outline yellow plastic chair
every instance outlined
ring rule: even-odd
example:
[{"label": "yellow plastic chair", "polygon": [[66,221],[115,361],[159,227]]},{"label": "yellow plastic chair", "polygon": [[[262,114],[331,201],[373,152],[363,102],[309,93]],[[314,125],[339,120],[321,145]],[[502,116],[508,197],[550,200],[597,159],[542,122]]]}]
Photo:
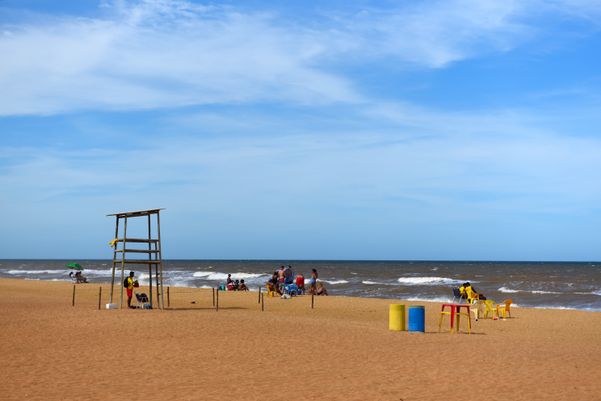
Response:
[{"label": "yellow plastic chair", "polygon": [[484,303],[485,309],[484,314],[484,318],[487,319],[490,312],[492,318],[495,319],[495,315],[497,319],[498,317],[498,310],[497,310],[495,302],[492,300],[485,300]]},{"label": "yellow plastic chair", "polygon": [[512,299],[506,299],[501,303],[496,306],[496,308],[497,316],[500,317],[502,312],[502,318],[506,319],[507,314],[510,318],[511,316],[511,309],[510,307],[512,303]]},{"label": "yellow plastic chair", "polygon": [[267,286],[265,287],[268,297],[279,297],[279,295],[274,289]]},{"label": "yellow plastic chair", "polygon": [[475,300],[470,308],[470,310],[474,316],[474,317],[477,322],[482,312],[482,310],[484,306],[484,301],[482,300]]},{"label": "yellow plastic chair", "polygon": [[471,286],[469,286],[465,288],[465,292],[467,296],[467,299],[468,303],[472,304],[475,300],[479,300],[479,294],[474,291]]}]

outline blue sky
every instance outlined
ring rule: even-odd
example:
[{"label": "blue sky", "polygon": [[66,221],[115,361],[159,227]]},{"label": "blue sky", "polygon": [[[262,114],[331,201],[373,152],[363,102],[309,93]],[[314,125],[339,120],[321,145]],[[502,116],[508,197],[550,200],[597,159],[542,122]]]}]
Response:
[{"label": "blue sky", "polygon": [[166,207],[162,220],[165,258],[576,260],[601,260],[601,0],[376,2],[372,1],[279,2],[257,1],[207,3],[187,1],[3,1],[0,5],[0,200],[2,211],[0,258],[109,258],[114,221],[104,216],[110,212]]}]

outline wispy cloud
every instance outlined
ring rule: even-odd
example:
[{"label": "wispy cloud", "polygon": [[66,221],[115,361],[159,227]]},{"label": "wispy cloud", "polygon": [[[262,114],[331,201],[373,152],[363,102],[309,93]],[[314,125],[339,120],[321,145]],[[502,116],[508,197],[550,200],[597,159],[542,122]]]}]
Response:
[{"label": "wispy cloud", "polygon": [[132,6],[118,7],[112,17],[103,19],[58,18],[41,27],[22,25],[5,30],[0,40],[0,54],[11,55],[0,67],[0,84],[4,90],[0,106],[0,114],[35,114],[54,113],[82,109],[134,109],[202,104],[284,100],[300,103],[314,103],[352,100],[356,95],[348,81],[312,67],[313,58],[321,51],[318,43],[302,31],[280,27],[274,17],[266,14],[242,14],[226,8],[221,9],[195,6],[184,2],[142,2]]},{"label": "wispy cloud", "polygon": [[[174,107],[190,105],[283,101],[298,104],[318,105],[340,102],[351,103],[363,100],[364,96],[353,80],[336,70],[336,65],[343,60],[359,63],[365,58],[384,57],[429,68],[439,68],[453,62],[484,53],[509,50],[531,37],[535,31],[527,22],[528,13],[535,9],[558,13],[565,13],[566,5],[558,1],[545,6],[538,2],[453,0],[413,4],[394,9],[366,8],[342,15],[336,9],[330,12],[329,17],[307,27],[275,13],[240,11],[233,7],[203,6],[185,1],[147,1],[137,2],[105,2],[102,17],[47,16],[46,21],[4,23],[0,37],[0,54],[4,55],[0,68],[0,115],[50,114],[82,110],[118,110]],[[594,8],[589,1],[569,1],[570,13],[588,16]]]},{"label": "wispy cloud", "polygon": [[[242,193],[258,205],[272,195],[290,202],[300,199],[340,199],[342,203],[362,205],[385,204],[387,199],[401,197],[419,200],[426,206],[436,208],[453,203],[461,204],[466,200],[455,198],[464,194],[488,194],[487,198],[499,197],[501,201],[496,206],[485,200],[479,207],[513,208],[507,198],[515,200],[536,198],[537,202],[519,203],[519,208],[536,208],[540,210],[570,211],[601,197],[599,186],[592,185],[601,166],[598,155],[601,150],[601,141],[594,137],[567,137],[540,128],[540,120],[522,113],[501,113],[475,117],[458,113],[435,113],[412,110],[410,124],[402,116],[395,120],[395,108],[373,112],[371,128],[341,129],[337,132],[313,130],[284,135],[274,135],[286,124],[298,124],[302,116],[284,118],[266,115],[254,117],[265,136],[227,136],[206,138],[175,135],[145,140],[146,147],[129,150],[8,148],[1,148],[6,164],[0,175],[0,186],[11,189],[4,197],[14,202],[23,198],[37,203],[73,193],[77,198],[115,193],[137,200],[142,196],[168,203],[173,202],[173,193],[154,193],[154,189],[171,182],[171,187],[185,199],[203,199],[203,209],[210,203],[205,190],[216,191],[211,194],[216,209],[230,202],[233,208]],[[233,120],[229,125],[220,120],[215,123],[228,132],[247,131]]]}]

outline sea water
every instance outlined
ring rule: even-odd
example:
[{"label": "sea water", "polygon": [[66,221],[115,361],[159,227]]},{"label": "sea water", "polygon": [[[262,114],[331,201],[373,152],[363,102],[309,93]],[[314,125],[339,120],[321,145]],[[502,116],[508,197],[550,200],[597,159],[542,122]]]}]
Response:
[{"label": "sea water", "polygon": [[[235,279],[244,279],[252,291],[264,284],[274,271],[282,265],[291,265],[295,273],[310,277],[311,269],[315,268],[331,295],[338,295],[443,302],[452,300],[452,288],[468,281],[481,293],[498,302],[510,298],[519,306],[528,307],[601,311],[601,263],[547,262],[468,262],[418,261],[352,261],[258,260],[164,260],[164,285],[203,288],[213,288],[225,282],[228,273]],[[69,281],[69,269],[64,266],[73,260],[0,260],[0,277],[39,280]],[[84,273],[92,283],[106,283],[111,281],[111,260],[77,260],[85,268]],[[136,275],[142,285],[149,283],[147,267],[135,266]],[[120,269],[116,275],[120,279]]]}]

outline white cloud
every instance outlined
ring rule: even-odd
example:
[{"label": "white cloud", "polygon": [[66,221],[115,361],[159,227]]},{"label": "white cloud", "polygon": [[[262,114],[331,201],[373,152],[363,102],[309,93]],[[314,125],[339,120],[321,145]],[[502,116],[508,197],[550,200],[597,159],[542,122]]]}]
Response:
[{"label": "white cloud", "polygon": [[[28,254],[22,245],[31,239],[31,226],[52,245],[41,257],[69,251],[66,244],[80,243],[91,255],[104,255],[112,221],[103,214],[121,210],[168,207],[165,229],[169,234],[172,256],[209,257],[273,257],[277,249],[283,256],[348,257],[348,250],[355,249],[358,257],[401,257],[413,247],[422,247],[421,258],[452,243],[456,257],[491,254],[474,254],[468,243],[485,239],[506,244],[501,232],[520,234],[519,242],[530,258],[542,258],[541,243],[562,238],[582,253],[576,258],[585,258],[593,252],[586,245],[597,224],[601,187],[596,185],[601,167],[601,142],[599,138],[558,135],[534,125],[530,116],[514,111],[477,116],[387,105],[362,115],[362,105],[346,110],[359,128],[315,129],[302,126],[303,116],[245,115],[244,122],[260,129],[264,135],[235,135],[249,131],[234,118],[222,120],[210,115],[202,121],[220,126],[228,135],[204,136],[166,135],[144,138],[144,147],[112,150],[0,146],[0,203],[8,212],[3,225],[11,235],[0,250],[16,258]],[[299,125],[299,134],[274,135],[286,125]],[[372,241],[383,244],[379,252],[365,244]],[[444,237],[448,232],[466,232],[468,236]],[[172,133],[184,127],[172,118]],[[251,237],[256,242],[252,250],[243,247]],[[315,248],[320,244],[328,244],[323,254]],[[565,220],[571,221],[574,229],[566,231]],[[407,233],[409,245],[397,236]]]},{"label": "white cloud", "polygon": [[436,68],[479,54],[511,49],[529,34],[527,26],[516,21],[524,8],[519,1],[494,1],[484,0],[478,1],[455,0],[447,1],[422,2],[394,10],[367,10],[357,15],[350,27],[359,31],[358,38],[364,41],[362,47],[375,55],[392,56],[404,61]]},{"label": "white cloud", "polygon": [[214,9],[199,7],[183,2],[148,2],[120,8],[111,18],[101,19],[67,18],[55,19],[40,27],[25,25],[14,28],[0,38],[0,54],[7,55],[0,66],[0,86],[4,89],[0,101],[0,115],[56,113],[81,109],[137,109],[201,104],[280,100],[313,104],[351,100],[356,96],[350,84],[345,80],[314,68],[311,64],[320,47],[302,32],[279,28],[272,16],[260,14],[243,14],[227,9]]},{"label": "white cloud", "polygon": [[[170,136],[145,140],[145,148],[118,151],[17,148],[0,148],[6,160],[0,179],[0,187],[11,189],[3,195],[13,205],[24,199],[35,203],[55,199],[77,202],[83,197],[108,198],[134,204],[141,199],[174,202],[174,192],[182,200],[203,199],[202,208],[213,207],[217,210],[228,210],[227,204],[235,208],[242,196],[255,205],[266,202],[272,195],[290,202],[300,199],[304,201],[362,205],[380,205],[390,198],[399,197],[415,199],[436,211],[450,205],[464,209],[480,202],[455,197],[472,193],[488,194],[499,201],[481,203],[478,207],[517,211],[552,210],[563,213],[591,207],[601,198],[600,188],[593,184],[601,167],[598,155],[601,151],[601,142],[595,137],[566,137],[538,128],[527,115],[503,113],[475,117],[459,114],[412,111],[410,124],[394,120],[394,109],[390,106],[386,114],[374,114],[371,119],[372,129],[348,130],[336,133],[310,130],[298,135],[230,136],[204,138]],[[263,117],[257,126],[278,131],[283,124],[278,117]],[[234,121],[224,128],[236,130],[240,127]],[[153,188],[170,188],[174,190],[155,192]],[[396,134],[390,134],[390,126],[396,126]],[[194,209],[193,202],[185,208]]]},{"label": "white cloud", "polygon": [[364,58],[382,57],[426,67],[442,67],[452,62],[486,53],[512,49],[537,33],[526,21],[531,12],[587,16],[593,15],[596,3],[583,0],[551,3],[483,0],[478,1],[456,0],[413,3],[397,9],[366,9],[342,17],[333,10],[330,19],[323,19],[309,27],[280,15],[261,12],[242,12],[231,7],[201,6],[185,1],[146,0],[138,2],[117,1],[104,3],[104,17],[89,18],[45,16],[46,22],[7,24],[1,27],[0,50],[3,59],[0,65],[0,115],[50,114],[82,110],[123,110],[174,107],[199,104],[265,102],[279,101],[296,104],[320,105],[338,102],[352,103],[364,100],[353,81],[334,70],[338,64],[361,63]]}]

